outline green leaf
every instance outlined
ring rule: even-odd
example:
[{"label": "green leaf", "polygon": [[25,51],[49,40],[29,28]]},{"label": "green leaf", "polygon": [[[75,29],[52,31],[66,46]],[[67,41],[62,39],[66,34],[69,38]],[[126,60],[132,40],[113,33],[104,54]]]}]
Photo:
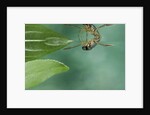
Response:
[{"label": "green leaf", "polygon": [[28,61],[35,59],[40,58],[40,57],[53,52],[62,48],[69,44],[69,43],[73,41],[72,40],[68,40],[67,38],[60,34],[48,28],[41,24],[25,24],[25,60]]},{"label": "green leaf", "polygon": [[26,62],[25,67],[25,88],[28,89],[32,87],[36,86],[45,81],[51,77],[55,75],[69,70],[69,67],[60,62],[59,62],[55,60],[46,59],[42,60],[35,60]]}]

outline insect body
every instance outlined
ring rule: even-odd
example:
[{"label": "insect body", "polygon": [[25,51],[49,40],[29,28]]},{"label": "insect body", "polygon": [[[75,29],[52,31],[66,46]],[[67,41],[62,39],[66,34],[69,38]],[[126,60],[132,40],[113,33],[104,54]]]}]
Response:
[{"label": "insect body", "polygon": [[83,51],[84,50],[90,50],[95,47],[100,40],[100,35],[96,27],[92,24],[83,24],[84,28],[82,29],[86,31],[86,34],[90,33],[91,34],[95,37],[94,38],[88,41],[86,37],[86,42],[83,42],[81,43]]},{"label": "insect body", "polygon": [[[92,24],[83,24],[84,27],[82,28],[81,29],[79,33],[80,35],[80,32],[84,30],[85,32],[86,30],[86,41],[81,41],[80,39],[81,43],[75,46],[66,48],[64,49],[70,49],[78,46],[82,46],[82,49],[86,51],[90,50],[96,46],[97,44],[105,46],[113,46],[110,44],[104,44],[100,43],[101,36],[98,30],[98,29],[104,27],[105,26],[109,26],[112,24],[104,24],[101,26],[97,28],[98,27],[96,27]],[[94,36],[94,38],[90,40],[87,39],[87,37],[88,33],[89,33]]]},{"label": "insect body", "polygon": [[95,36],[100,36],[99,32],[96,27],[92,24],[83,24],[85,31],[90,33]]}]

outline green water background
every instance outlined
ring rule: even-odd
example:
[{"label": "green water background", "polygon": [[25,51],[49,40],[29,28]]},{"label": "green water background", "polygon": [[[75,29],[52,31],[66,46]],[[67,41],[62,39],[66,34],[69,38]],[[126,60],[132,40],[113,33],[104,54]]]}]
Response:
[{"label": "green water background", "polygon": [[[56,75],[39,85],[31,89],[40,90],[124,90],[125,88],[125,24],[115,24],[115,25],[102,28],[99,31],[102,37],[101,42],[104,43],[109,44],[113,44],[113,46],[107,47],[102,46],[98,45],[96,47],[89,51],[83,51],[81,47],[82,46],[71,49],[67,50],[62,49],[50,54],[50,55],[44,57],[44,58],[48,58],[60,61],[70,67],[70,70],[64,73],[57,75]],[[63,24],[45,24],[44,26],[54,30],[67,37],[69,39],[74,40],[76,41],[68,46],[72,46],[79,43],[78,35],[79,31],[79,29],[74,27],[66,26]],[[85,40],[85,33],[83,33],[82,36],[82,40]],[[100,24],[94,24],[96,27],[100,26]],[[89,35],[88,38],[91,38],[94,37]],[[82,25],[77,25],[80,26]]]}]

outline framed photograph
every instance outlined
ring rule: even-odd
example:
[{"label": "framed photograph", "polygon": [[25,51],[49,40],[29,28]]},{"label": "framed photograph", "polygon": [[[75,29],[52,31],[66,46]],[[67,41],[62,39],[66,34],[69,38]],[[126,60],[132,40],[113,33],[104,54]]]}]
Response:
[{"label": "framed photograph", "polygon": [[58,108],[72,108],[101,109],[108,108],[106,109],[118,108],[143,109],[143,30],[143,6],[133,7],[108,7],[104,6],[68,7],[49,6],[45,7],[17,7],[7,6],[7,65],[7,109],[16,108],[45,108],[49,109]]}]

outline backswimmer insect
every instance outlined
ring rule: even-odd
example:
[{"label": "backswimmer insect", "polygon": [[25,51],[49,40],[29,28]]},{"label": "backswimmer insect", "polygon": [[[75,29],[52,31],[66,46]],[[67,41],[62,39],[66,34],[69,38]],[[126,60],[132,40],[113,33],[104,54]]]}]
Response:
[{"label": "backswimmer insect", "polygon": [[[78,36],[80,41],[80,44],[78,44],[74,46],[64,48],[64,50],[65,50],[73,48],[80,46],[82,46],[82,49],[86,51],[88,51],[92,49],[98,44],[98,45],[107,46],[112,46],[112,44],[104,44],[100,42],[101,38],[101,36],[98,30],[103,27],[107,26],[111,26],[113,24],[104,24],[98,27],[97,27],[92,24],[83,24],[82,23],[83,27],[81,27],[73,25],[73,27],[76,27],[80,29]],[[86,33],[86,39],[85,41],[81,41],[80,35],[82,31],[85,31]],[[88,34],[94,35],[93,36],[94,38],[90,40],[88,40]]]}]

